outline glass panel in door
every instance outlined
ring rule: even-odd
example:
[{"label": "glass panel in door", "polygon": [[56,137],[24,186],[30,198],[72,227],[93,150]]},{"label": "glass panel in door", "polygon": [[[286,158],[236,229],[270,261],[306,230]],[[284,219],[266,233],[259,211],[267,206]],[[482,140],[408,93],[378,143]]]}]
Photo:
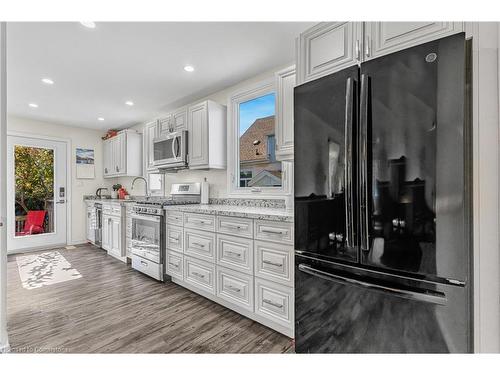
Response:
[{"label": "glass panel in door", "polygon": [[136,216],[132,218],[132,251],[136,254],[155,261],[159,262],[160,242],[160,218],[153,216],[146,218],[142,218]]},{"label": "glass panel in door", "polygon": [[[353,159],[356,154],[355,146],[357,98],[358,67],[356,66],[295,88],[294,102],[295,106],[294,118],[295,124],[295,162],[294,181],[295,203],[295,249],[317,256],[352,262],[358,262],[358,250],[356,246],[356,164]],[[349,150],[346,156],[346,143]],[[346,119],[350,123],[346,127]],[[350,233],[351,239],[347,241]]]},{"label": "glass panel in door", "polygon": [[15,220],[15,237],[31,236],[50,233],[54,233],[55,229],[54,201],[55,199],[54,190],[54,149],[20,145],[14,145],[15,202],[14,208]]},{"label": "glass panel in door", "polygon": [[361,92],[362,101],[365,94],[367,107],[360,109],[362,113],[367,110],[367,123],[360,122],[361,129],[367,127],[368,160],[367,165],[368,186],[367,217],[369,240],[367,251],[363,251],[362,261],[368,265],[387,268],[407,272],[465,280],[468,260],[466,244],[467,228],[465,222],[466,199],[465,194],[464,157],[465,45],[463,33],[418,46],[364,63],[361,68],[361,79],[366,78],[366,89]]}]

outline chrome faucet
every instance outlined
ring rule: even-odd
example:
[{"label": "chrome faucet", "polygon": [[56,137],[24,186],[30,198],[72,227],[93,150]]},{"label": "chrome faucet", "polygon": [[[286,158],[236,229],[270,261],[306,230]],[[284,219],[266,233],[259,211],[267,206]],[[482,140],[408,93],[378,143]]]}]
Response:
[{"label": "chrome faucet", "polygon": [[135,185],[136,180],[141,179],[145,182],[146,196],[147,197],[149,197],[148,183],[146,179],[144,177],[140,176],[133,179],[131,187],[132,191],[134,188],[134,183]]},{"label": "chrome faucet", "polygon": [[106,188],[99,188],[97,189],[95,194],[97,198],[101,199],[102,198],[101,193],[101,191],[105,190],[108,191],[108,189]]}]

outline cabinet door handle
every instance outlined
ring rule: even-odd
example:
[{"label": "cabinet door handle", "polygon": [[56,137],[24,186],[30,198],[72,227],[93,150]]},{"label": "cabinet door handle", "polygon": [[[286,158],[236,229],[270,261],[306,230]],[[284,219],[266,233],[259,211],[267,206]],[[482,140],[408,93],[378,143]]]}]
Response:
[{"label": "cabinet door handle", "polygon": [[105,169],[105,173],[107,174],[108,173],[108,169],[106,167]]},{"label": "cabinet door handle", "polygon": [[370,38],[369,36],[366,36],[365,41],[365,53],[366,57],[370,57],[371,53]]},{"label": "cabinet door handle", "polygon": [[280,304],[272,301],[268,299],[263,299],[263,302],[275,307],[280,308],[280,309],[283,308],[283,304]]},{"label": "cabinet door handle", "polygon": [[355,51],[356,59],[359,60],[360,60],[360,44],[359,40],[356,40],[355,47]]},{"label": "cabinet door handle", "polygon": [[266,264],[271,265],[277,267],[281,267],[279,268],[283,267],[283,264],[277,263],[271,261],[265,260],[263,260],[263,263]]},{"label": "cabinet door handle", "polygon": [[119,169],[117,165],[116,168],[116,172],[119,172]]}]

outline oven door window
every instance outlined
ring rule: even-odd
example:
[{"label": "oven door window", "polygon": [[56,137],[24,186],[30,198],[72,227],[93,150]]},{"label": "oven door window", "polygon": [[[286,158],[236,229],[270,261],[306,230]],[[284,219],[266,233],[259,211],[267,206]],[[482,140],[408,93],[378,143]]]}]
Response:
[{"label": "oven door window", "polygon": [[172,138],[166,139],[159,141],[154,142],[154,160],[157,161],[168,160],[176,158],[179,151],[179,140],[177,136]]},{"label": "oven door window", "polygon": [[153,257],[155,259],[159,257],[160,247],[160,223],[159,218],[153,216],[150,218],[144,218],[134,217],[132,220],[132,251],[147,258]]}]

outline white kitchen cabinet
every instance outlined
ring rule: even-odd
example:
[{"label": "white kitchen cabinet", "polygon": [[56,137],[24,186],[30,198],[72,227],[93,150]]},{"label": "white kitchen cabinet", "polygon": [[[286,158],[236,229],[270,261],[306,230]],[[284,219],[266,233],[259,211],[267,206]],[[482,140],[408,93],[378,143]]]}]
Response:
[{"label": "white kitchen cabinet", "polygon": [[189,165],[189,169],[226,169],[226,149],[227,145],[226,132],[226,107],[212,101],[208,100],[189,107],[188,110],[188,143]]},{"label": "white kitchen cabinet", "polygon": [[363,26],[362,22],[324,22],[316,25],[300,34],[297,54],[298,68],[298,82],[299,84],[316,79],[356,64],[360,61],[361,55],[362,34]]},{"label": "white kitchen cabinet", "polygon": [[119,204],[107,203],[103,205],[102,228],[102,243],[101,247],[108,252],[108,254],[126,263],[126,250],[124,244],[126,240],[125,225],[123,225],[125,218],[125,214],[122,213],[122,208]]},{"label": "white kitchen cabinet", "polygon": [[277,121],[276,126],[276,159],[283,161],[293,160],[294,156],[294,88],[296,84],[296,74],[295,65],[288,67],[275,73],[276,87],[276,117]]},{"label": "white kitchen cabinet", "polygon": [[95,233],[97,222],[96,214],[95,212],[94,201],[87,203],[86,212],[86,235],[87,241],[88,241],[93,244],[95,243]]},{"label": "white kitchen cabinet", "polygon": [[144,154],[146,170],[151,171],[157,169],[154,165],[154,155],[153,140],[158,136],[159,132],[159,122],[160,121],[156,120],[145,124],[143,132]]},{"label": "white kitchen cabinet", "polygon": [[364,49],[363,53],[365,61],[374,58],[427,42],[464,31],[464,22],[365,22]]},{"label": "white kitchen cabinet", "polygon": [[116,136],[106,140],[103,142],[104,152],[104,177],[108,178],[112,177],[131,176],[138,176],[142,175],[142,136],[141,134],[131,130],[126,130],[119,132]]},{"label": "white kitchen cabinet", "polygon": [[159,135],[163,134],[178,131],[187,130],[187,108],[183,107],[160,119],[159,122]]}]

